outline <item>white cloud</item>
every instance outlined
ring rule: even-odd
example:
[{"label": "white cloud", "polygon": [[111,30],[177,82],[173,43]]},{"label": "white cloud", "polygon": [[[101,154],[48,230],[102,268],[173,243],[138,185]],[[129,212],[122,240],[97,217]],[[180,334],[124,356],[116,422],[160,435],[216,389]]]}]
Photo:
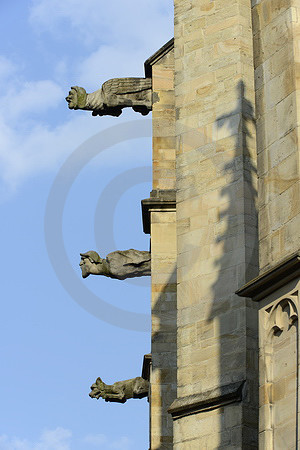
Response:
[{"label": "white cloud", "polygon": [[[164,35],[168,29],[171,38],[173,33],[172,29],[173,19],[173,0],[164,0],[163,5],[161,0],[129,0],[125,3],[120,0],[116,0],[106,3],[101,7],[98,0],[65,0],[62,2],[59,0],[34,0],[30,12],[30,22],[37,29],[54,33],[63,32],[70,33],[70,28],[77,33],[78,37],[85,39],[87,43],[95,40],[102,43],[131,41],[135,42],[136,46],[143,45],[150,40],[149,37],[151,32],[151,42],[155,41],[157,36]],[[155,34],[151,31],[155,28]]]},{"label": "white cloud", "polygon": [[[1,197],[5,199],[20,186],[23,181],[30,176],[57,169],[67,156],[86,140],[108,126],[122,123],[122,118],[113,120],[105,118],[92,117],[90,112],[76,112],[67,110],[67,104],[64,99],[65,95],[60,86],[51,80],[46,80],[31,82],[22,82],[17,78],[12,77],[7,83],[7,88],[0,100],[0,178],[2,182],[2,190]],[[111,166],[115,164],[121,164],[126,158],[136,162],[143,159],[144,152],[140,150],[138,156],[131,152],[124,155],[120,151],[112,162],[108,155],[101,160],[104,166]],[[55,125],[42,115],[55,110],[58,106],[67,112],[69,119]],[[9,60],[7,60],[7,66],[9,66]]]},{"label": "white cloud", "polygon": [[115,77],[135,77],[139,76],[144,77],[144,68],[143,64],[145,59],[150,55],[145,55],[145,49],[140,49],[134,52],[129,53],[122,46],[116,47],[105,45],[100,47],[89,55],[85,60],[83,60],[79,67],[77,79],[79,84],[83,85],[88,90],[95,90],[100,87],[102,83],[108,79]]},{"label": "white cloud", "polygon": [[63,428],[58,427],[54,430],[45,430],[38,439],[37,442],[32,442],[26,439],[22,439],[15,437],[10,438],[5,435],[0,435],[0,450],[71,450],[71,439],[72,435],[71,431]]},{"label": "white cloud", "polygon": [[39,81],[27,81],[21,84],[18,89],[15,85],[6,91],[6,95],[1,98],[0,101],[1,109],[5,111],[5,116],[7,121],[19,118],[20,115],[29,114],[40,114],[50,109],[55,107],[60,103],[64,96],[64,94],[60,86],[51,80],[43,80]]},{"label": "white cloud", "polygon": [[[17,437],[10,437],[6,435],[0,435],[0,450],[71,450],[72,446],[72,433],[70,430],[59,427],[53,430],[44,430],[35,442],[25,439]],[[107,436],[103,434],[99,434],[93,435],[91,434],[82,439],[85,448],[97,448],[97,450],[106,450],[110,449],[115,450],[130,450],[132,447],[132,443],[128,437],[124,436],[119,438]]]},{"label": "white cloud", "polygon": [[96,435],[89,435],[85,437],[84,442],[86,444],[97,447],[97,449],[108,450],[108,449],[123,450],[128,450],[132,447],[132,443],[129,438],[125,436],[119,438],[113,439],[115,438],[108,438],[106,435],[102,434],[98,434]]},{"label": "white cloud", "polygon": [[85,139],[96,132],[96,122],[93,127],[93,123],[80,115],[59,126],[51,128],[49,126],[35,122],[30,129],[18,130],[10,128],[0,116],[0,150],[1,172],[2,180],[10,191],[14,191],[27,177],[47,171],[52,170]]},{"label": "white cloud", "polygon": [[[32,0],[30,11],[30,22],[36,30],[51,32],[53,37],[64,33],[68,35],[69,42],[74,42],[73,50],[61,55],[58,60],[53,59],[52,72],[47,79],[35,80],[24,78],[21,68],[16,66],[8,57],[0,55],[0,80],[5,79],[5,91],[0,92],[0,179],[4,188],[11,192],[17,189],[28,177],[57,169],[66,157],[82,142],[107,126],[121,123],[123,119],[92,118],[89,112],[82,113],[71,111],[66,115],[67,107],[64,103],[66,80],[70,80],[70,84],[82,85],[89,92],[96,90],[108,78],[127,76],[143,76],[143,62],[172,35],[172,8],[173,0],[157,0],[130,0],[125,4],[119,0],[99,4],[99,0]],[[117,155],[114,161],[120,164],[126,157],[136,163],[141,161],[147,149],[143,148],[137,154]],[[45,41],[45,48],[52,45],[50,41]],[[84,48],[84,42],[94,43]],[[107,156],[105,164],[112,164]],[[24,54],[24,65],[26,65],[26,54]]]},{"label": "white cloud", "polygon": [[16,66],[6,57],[2,55],[0,55],[0,80],[3,82],[9,77],[16,71]]},{"label": "white cloud", "polygon": [[[95,135],[105,128],[105,124],[110,126],[122,124],[121,118],[113,122],[102,119],[102,127],[99,126],[99,118],[90,117],[90,113],[82,114],[71,111],[71,120],[52,128],[45,124],[34,122],[30,128],[18,129],[18,124],[13,128],[5,123],[4,119],[0,117],[0,177],[4,183],[5,191],[2,195],[2,199],[9,197],[28,177],[50,171],[57,170],[64,160],[82,143],[90,137]],[[135,165],[144,163],[147,158],[148,149],[144,146],[136,151],[136,147],[132,146],[125,154],[122,147],[113,149],[113,159],[109,150],[101,154],[101,167],[119,167],[126,161]]]},{"label": "white cloud", "polygon": [[131,447],[131,441],[126,437],[121,437],[121,438],[112,442],[111,442],[110,446],[112,449],[125,450],[129,450]]},{"label": "white cloud", "polygon": [[[8,58],[0,56],[0,61],[6,61],[2,67],[8,68],[1,73],[10,74],[5,83],[6,89],[0,93],[0,177],[4,186],[4,191],[12,191],[23,182],[25,177],[52,167],[57,160],[57,151],[53,151],[52,145],[60,146],[58,141],[62,141],[62,127],[51,127],[46,121],[44,115],[53,110],[64,100],[64,94],[62,88],[52,80],[24,81],[19,71]],[[69,137],[68,130],[69,122],[63,125]]]},{"label": "white cloud", "polygon": [[68,69],[67,62],[64,60],[59,60],[56,64],[54,68],[54,76],[56,80],[61,80],[59,81],[66,79],[68,73]]},{"label": "white cloud", "polygon": [[67,20],[69,26],[65,28],[70,32],[70,26],[79,31],[81,38],[83,35],[86,39],[93,32],[92,26],[95,20],[95,12],[99,13],[99,4],[98,0],[86,0],[83,2],[80,0],[65,0],[62,2],[59,0],[33,0],[29,20],[32,25],[43,31],[47,30],[53,33],[57,32],[58,28],[61,24],[65,25]]}]

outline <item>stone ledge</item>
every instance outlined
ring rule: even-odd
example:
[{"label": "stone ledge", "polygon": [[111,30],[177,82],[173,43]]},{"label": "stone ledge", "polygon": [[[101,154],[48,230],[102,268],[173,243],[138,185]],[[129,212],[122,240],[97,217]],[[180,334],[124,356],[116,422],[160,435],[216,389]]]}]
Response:
[{"label": "stone ledge", "polygon": [[152,190],[150,194],[150,198],[141,201],[142,210],[143,230],[145,234],[150,234],[150,211],[155,210],[176,210],[176,190]]},{"label": "stone ledge", "polygon": [[172,415],[173,420],[179,419],[183,417],[218,408],[233,403],[242,401],[243,393],[243,388],[246,381],[241,381],[239,382],[231,383],[208,391],[203,393],[196,394],[176,399],[167,411]]},{"label": "stone ledge", "polygon": [[255,301],[258,301],[265,297],[286,284],[293,279],[300,276],[300,253],[296,252],[289,257],[283,260],[272,268],[252,280],[236,291],[236,294],[242,297],[247,297],[251,298]]}]

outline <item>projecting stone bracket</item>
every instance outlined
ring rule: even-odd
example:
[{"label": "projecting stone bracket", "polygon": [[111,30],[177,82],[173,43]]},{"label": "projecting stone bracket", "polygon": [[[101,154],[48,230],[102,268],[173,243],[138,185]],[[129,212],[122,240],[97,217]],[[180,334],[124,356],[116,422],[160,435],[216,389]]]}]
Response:
[{"label": "projecting stone bracket", "polygon": [[150,194],[150,198],[145,199],[141,201],[142,210],[143,230],[145,234],[150,234],[150,230],[151,224],[150,215],[151,211],[176,210],[176,190],[170,189],[166,190],[152,190]]},{"label": "projecting stone bracket", "polygon": [[218,408],[229,404],[242,401],[244,396],[244,392],[246,384],[245,380],[240,382],[232,383],[201,393],[179,398],[174,401],[168,410],[174,420],[187,416]]}]

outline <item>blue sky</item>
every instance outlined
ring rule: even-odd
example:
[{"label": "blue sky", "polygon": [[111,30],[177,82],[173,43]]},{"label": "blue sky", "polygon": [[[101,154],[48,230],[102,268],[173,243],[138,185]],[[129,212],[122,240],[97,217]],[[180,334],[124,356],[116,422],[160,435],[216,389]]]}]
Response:
[{"label": "blue sky", "polygon": [[[116,249],[136,248],[147,251],[150,238],[142,233],[140,200],[149,196],[151,156],[151,116],[143,117],[126,109],[120,117],[92,117],[89,112],[69,111],[64,99],[71,85],[84,86],[88,92],[95,90],[109,78],[127,76],[143,76],[143,62],[173,36],[173,13],[171,0],[136,0],[107,2],[96,0],[51,0],[15,1],[1,0],[0,80],[3,87],[0,97],[0,198],[2,210],[2,290],[0,338],[1,386],[0,450],[41,450],[146,449],[148,445],[148,405],[146,400],[132,400],[123,405],[93,400],[88,397],[89,387],[99,375],[108,383],[140,375],[143,355],[150,351],[150,332],[136,331],[149,325],[150,301],[150,280],[146,278],[124,282],[97,277],[81,280],[79,265],[79,252],[95,249],[103,256]],[[112,311],[112,321],[100,320]],[[58,238],[60,228],[63,242]]]}]

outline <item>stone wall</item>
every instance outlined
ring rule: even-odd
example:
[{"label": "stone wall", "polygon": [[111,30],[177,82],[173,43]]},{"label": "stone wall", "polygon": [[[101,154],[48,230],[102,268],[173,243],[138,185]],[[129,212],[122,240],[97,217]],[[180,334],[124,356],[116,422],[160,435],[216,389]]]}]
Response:
[{"label": "stone wall", "polygon": [[[257,120],[258,188],[260,273],[264,274],[268,270],[266,277],[272,277],[272,286],[281,285],[280,289],[275,289],[272,294],[260,295],[259,309],[260,373],[260,391],[259,440],[261,448],[282,448],[289,449],[298,448],[298,374],[299,370],[298,295],[299,274],[296,266],[291,266],[289,276],[284,277],[284,267],[288,267],[296,258],[290,256],[299,250],[300,243],[299,148],[299,95],[298,66],[300,54],[299,39],[299,4],[293,0],[262,0],[253,2],[253,20],[255,83]],[[285,260],[289,256],[291,262]]]},{"label": "stone wall", "polygon": [[260,424],[259,444],[261,449],[293,449],[298,448],[299,442],[298,431],[298,390],[299,378],[298,374],[299,354],[298,310],[299,282],[291,282],[265,298],[260,305]]},{"label": "stone wall", "polygon": [[255,82],[257,113],[257,136],[259,188],[259,218],[260,268],[261,272],[271,267],[285,257],[299,249],[300,243],[299,229],[300,225],[299,178],[299,145],[298,141],[299,129],[299,85],[298,66],[300,59],[299,30],[299,3],[293,0],[258,0],[253,2],[253,19]]},{"label": "stone wall", "polygon": [[[175,181],[175,116],[174,93],[174,52],[172,48],[152,66],[153,97],[153,190],[148,204],[151,226],[151,236],[152,310],[152,355],[151,400],[150,406],[151,416],[150,429],[151,441],[151,449],[173,449],[173,424],[168,409],[176,397],[177,388],[176,359],[177,347],[176,324],[177,309],[176,298],[176,263],[177,255],[176,236]],[[173,199],[170,206],[170,199]]]},{"label": "stone wall", "polygon": [[175,139],[175,110],[174,87],[174,50],[172,49],[162,58],[152,66],[152,78],[153,100],[152,114],[153,130],[153,190],[160,190],[175,189],[176,185],[175,162],[176,164],[175,151],[176,144]]},{"label": "stone wall", "polygon": [[176,370],[176,354],[177,350],[176,335],[176,221],[176,211],[155,210],[151,214],[152,274],[152,364],[151,387],[151,450],[160,449],[173,449],[173,426],[172,419],[167,410],[176,397],[176,387],[177,383]]},{"label": "stone wall", "polygon": [[300,254],[297,252],[284,260],[246,285],[239,291],[239,295],[251,297],[257,303],[259,310],[259,449],[294,449],[299,447],[299,314]]},{"label": "stone wall", "polygon": [[[293,448],[297,447],[299,366],[298,299],[299,269],[295,269],[299,256],[294,256],[288,264],[282,260],[300,249],[299,218],[298,84],[297,67],[300,51],[298,36],[299,7],[295,0],[196,0],[175,0],[175,99],[172,85],[173,54],[169,53],[153,66],[153,198],[176,188],[176,213],[163,204],[150,208],[152,245],[152,308],[153,326],[152,353],[155,362],[153,366],[151,418],[151,449],[166,448],[182,449],[191,448]],[[177,382],[177,396],[169,410],[173,418],[173,427],[165,412],[176,393]],[[176,265],[177,269],[177,337],[174,332],[176,300]],[[235,292],[249,281],[248,288]],[[255,279],[259,272],[262,278]]]},{"label": "stone wall", "polygon": [[[178,355],[178,398],[171,408],[174,417],[175,449],[225,447],[229,445],[235,448],[257,448],[257,318],[256,305],[244,298],[237,297],[234,292],[244,283],[258,274],[257,240],[255,107],[251,4],[242,0],[227,1],[219,0],[175,0],[175,89],[177,156],[177,257]],[[226,394],[233,384],[244,383],[243,394],[233,390],[229,401]],[[219,393],[214,397],[207,393],[217,388]]]}]

